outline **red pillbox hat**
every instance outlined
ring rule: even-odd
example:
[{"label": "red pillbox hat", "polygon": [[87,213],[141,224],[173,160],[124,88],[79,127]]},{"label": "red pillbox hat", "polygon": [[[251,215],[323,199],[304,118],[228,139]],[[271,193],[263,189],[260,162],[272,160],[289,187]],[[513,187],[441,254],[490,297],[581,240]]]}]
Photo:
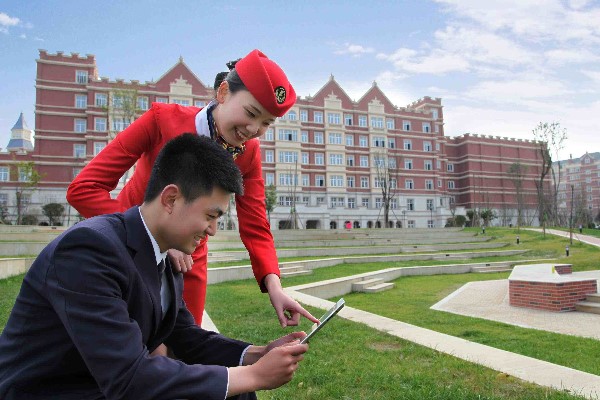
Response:
[{"label": "red pillbox hat", "polygon": [[296,100],[296,93],[284,72],[278,65],[259,50],[254,50],[236,63],[235,68],[241,80],[249,91],[263,107],[273,115],[279,117],[283,116],[294,104]]}]

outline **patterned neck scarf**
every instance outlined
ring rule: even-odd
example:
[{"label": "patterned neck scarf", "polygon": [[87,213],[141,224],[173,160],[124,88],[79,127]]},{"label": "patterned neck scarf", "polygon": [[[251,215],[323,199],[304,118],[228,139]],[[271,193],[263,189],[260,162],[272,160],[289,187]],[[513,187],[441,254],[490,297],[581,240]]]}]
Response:
[{"label": "patterned neck scarf", "polygon": [[245,151],[245,146],[244,144],[238,147],[232,145],[227,142],[219,133],[213,117],[212,112],[216,106],[216,104],[212,104],[214,105],[209,105],[207,112],[207,117],[210,134],[211,138],[219,144],[226,150],[231,154],[234,160]]}]

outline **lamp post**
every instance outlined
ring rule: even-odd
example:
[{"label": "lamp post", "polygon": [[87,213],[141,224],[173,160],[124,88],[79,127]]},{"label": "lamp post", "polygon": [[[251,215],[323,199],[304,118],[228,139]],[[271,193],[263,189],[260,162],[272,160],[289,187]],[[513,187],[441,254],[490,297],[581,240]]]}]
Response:
[{"label": "lamp post", "polygon": [[574,190],[574,186],[575,185],[571,184],[571,202],[569,230],[570,234],[570,245],[574,244],[573,243],[572,236],[573,238],[573,216]]}]

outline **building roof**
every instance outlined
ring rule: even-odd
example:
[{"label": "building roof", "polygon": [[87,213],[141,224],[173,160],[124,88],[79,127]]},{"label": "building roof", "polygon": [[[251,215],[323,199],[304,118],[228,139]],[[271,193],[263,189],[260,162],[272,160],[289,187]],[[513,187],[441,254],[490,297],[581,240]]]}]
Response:
[{"label": "building roof", "polygon": [[29,129],[24,118],[24,116],[22,112],[21,112],[19,117],[17,121],[11,130],[16,130],[14,129],[23,130],[29,130]]},{"label": "building roof", "polygon": [[6,148],[8,150],[20,150],[33,151],[33,145],[30,140],[20,139],[10,139],[8,144]]}]

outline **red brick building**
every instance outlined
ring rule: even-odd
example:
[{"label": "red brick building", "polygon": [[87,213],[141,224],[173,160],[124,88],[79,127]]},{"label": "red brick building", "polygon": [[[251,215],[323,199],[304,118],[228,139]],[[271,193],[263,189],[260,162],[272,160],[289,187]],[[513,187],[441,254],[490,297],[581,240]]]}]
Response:
[{"label": "red brick building", "polygon": [[[386,197],[389,208],[389,227],[441,227],[453,214],[464,214],[466,209],[494,209],[498,217],[492,224],[516,223],[516,190],[507,173],[509,167],[516,162],[528,166],[522,180],[521,199],[533,221],[535,214],[535,179],[539,165],[539,144],[535,142],[465,134],[459,137],[445,137],[442,99],[426,97],[404,107],[395,106],[375,83],[359,100],[352,100],[332,76],[314,96],[300,97],[294,107],[272,127],[262,139],[263,172],[266,183],[276,185],[278,205],[270,215],[273,229],[283,228],[295,213],[300,228],[343,228],[348,221],[356,228],[383,226]],[[37,63],[35,136],[34,151],[0,153],[0,198],[10,210],[12,203],[10,186],[16,177],[9,173],[3,181],[2,169],[19,160],[32,160],[43,177],[41,184],[31,195],[30,213],[39,214],[41,205],[51,202],[65,203],[65,191],[70,181],[113,137],[155,101],[202,106],[212,99],[212,85],[203,84],[181,59],[156,82],[127,82],[100,77],[94,56],[62,53],[50,54],[41,49]],[[76,213],[67,206],[66,224],[74,223]],[[382,186],[387,189],[388,195],[382,196]]]},{"label": "red brick building", "polygon": [[558,193],[559,205],[563,212],[562,219],[566,225],[572,215],[573,218],[573,224],[576,229],[580,224],[586,226],[593,223],[600,223],[600,188],[600,153],[586,153],[583,156],[554,163],[555,174],[561,176]]}]

